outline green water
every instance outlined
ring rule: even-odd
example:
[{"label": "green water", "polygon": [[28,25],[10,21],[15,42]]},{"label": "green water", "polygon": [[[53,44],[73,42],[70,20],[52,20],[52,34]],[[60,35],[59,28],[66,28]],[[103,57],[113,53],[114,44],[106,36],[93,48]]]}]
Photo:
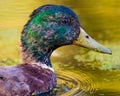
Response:
[{"label": "green water", "polygon": [[81,22],[81,25],[86,31],[88,33],[95,39],[107,47],[111,48],[113,52],[113,54],[111,55],[107,55],[87,50],[88,49],[81,48],[74,46],[68,46],[57,49],[52,55],[51,59],[53,64],[53,66],[57,75],[58,85],[59,89],[57,95],[60,96],[120,96],[120,38],[120,27],[119,29],[120,23],[120,1],[118,0],[55,0],[57,1],[49,0],[31,0],[27,1],[23,0],[3,0],[1,1],[0,2],[0,51],[0,65],[14,65],[21,62],[20,57],[19,46],[20,34],[23,26],[26,22],[28,19],[29,14],[36,8],[44,4],[61,4],[65,5],[69,7],[75,11],[79,17]]}]

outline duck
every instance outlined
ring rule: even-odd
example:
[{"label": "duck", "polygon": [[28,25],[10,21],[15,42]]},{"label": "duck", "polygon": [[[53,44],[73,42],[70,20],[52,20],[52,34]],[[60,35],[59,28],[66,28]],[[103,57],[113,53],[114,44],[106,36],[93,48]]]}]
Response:
[{"label": "duck", "polygon": [[19,64],[15,66],[0,66],[0,96],[30,96],[33,94],[41,93],[50,91],[51,90],[56,87],[57,82],[56,81],[56,76],[50,60],[50,57],[53,51],[58,48],[62,46],[70,45],[74,45],[79,47],[83,47],[102,53],[111,54],[112,52],[111,50],[98,43],[88,35],[85,31],[81,26],[78,18],[75,12],[69,8],[63,5],[46,4],[48,5],[43,5],[33,11],[29,18],[29,19],[26,24],[25,24],[21,33],[21,46],[20,44],[21,52],[22,64]]}]

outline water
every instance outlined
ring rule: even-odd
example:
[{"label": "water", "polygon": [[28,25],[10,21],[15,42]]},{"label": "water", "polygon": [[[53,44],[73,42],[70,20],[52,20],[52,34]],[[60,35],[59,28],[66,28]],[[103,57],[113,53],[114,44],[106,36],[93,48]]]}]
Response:
[{"label": "water", "polygon": [[75,0],[59,0],[55,1],[49,0],[44,1],[36,0],[31,0],[27,1],[21,0],[22,1],[16,0],[4,0],[0,2],[0,56],[0,65],[9,65],[19,63],[21,62],[19,58],[20,58],[19,46],[20,34],[23,26],[26,22],[28,19],[29,14],[33,11],[32,10],[44,4],[52,3],[55,4],[62,4],[66,5],[74,10],[78,15],[80,19],[81,23],[81,24],[87,32],[88,33],[95,39],[100,42],[104,45],[112,49],[113,53],[112,56],[98,53],[81,48],[80,48],[73,46],[68,46],[57,49],[52,55],[51,59],[56,73],[57,74],[58,88],[57,96],[120,96],[120,38],[120,27],[119,29],[120,23],[120,1],[118,0],[92,0],[94,1],[86,0],[82,1],[78,0],[74,1]]},{"label": "water", "polygon": [[[70,95],[63,94],[63,96],[120,96],[120,80],[119,75],[120,77],[119,64],[119,60],[117,60],[118,59],[113,57],[118,55],[114,53],[113,56],[109,56],[101,54],[94,53],[93,51],[89,51],[84,49],[84,52],[83,50],[79,50],[79,53],[78,50],[75,46],[66,46],[55,51],[55,53],[53,53],[53,57],[51,58],[53,62],[54,67],[57,69],[58,68],[55,66],[59,65],[61,67],[59,68],[60,72],[57,70],[56,73],[58,72],[64,79],[64,75],[72,79],[73,82],[77,82],[74,84],[76,84],[75,88],[72,89],[75,91],[70,91],[66,93]],[[74,50],[74,53],[72,53],[72,50]],[[82,56],[78,54],[80,54],[81,52]],[[119,50],[119,49],[120,48],[116,49]],[[65,53],[66,51],[67,53],[67,54]],[[102,58],[99,57],[103,56],[102,57]],[[106,59],[103,58],[108,58]],[[76,50],[74,49],[76,48]],[[110,60],[111,58],[111,62]],[[116,63],[115,61],[116,60]],[[114,64],[111,64],[112,63]],[[115,64],[117,65],[114,65]]]}]

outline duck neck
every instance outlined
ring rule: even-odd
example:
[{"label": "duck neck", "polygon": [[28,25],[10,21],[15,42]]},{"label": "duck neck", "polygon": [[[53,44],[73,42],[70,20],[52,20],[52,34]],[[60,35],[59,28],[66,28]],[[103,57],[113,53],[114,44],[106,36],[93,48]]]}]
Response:
[{"label": "duck neck", "polygon": [[38,50],[40,49],[38,48],[31,49],[31,48],[26,46],[22,46],[21,50],[22,48],[21,52],[22,50],[22,54],[20,55],[22,55],[22,59],[23,63],[32,64],[32,63],[45,64],[50,67],[52,67],[50,60],[50,56],[52,52],[51,49],[49,53],[48,50],[44,48],[45,49],[40,48],[42,50]]}]

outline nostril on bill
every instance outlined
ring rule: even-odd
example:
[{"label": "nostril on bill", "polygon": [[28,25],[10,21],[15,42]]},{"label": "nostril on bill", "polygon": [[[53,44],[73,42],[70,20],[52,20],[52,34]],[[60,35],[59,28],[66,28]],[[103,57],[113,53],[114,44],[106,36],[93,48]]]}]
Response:
[{"label": "nostril on bill", "polygon": [[88,35],[84,36],[88,39],[89,39],[89,36]]}]

